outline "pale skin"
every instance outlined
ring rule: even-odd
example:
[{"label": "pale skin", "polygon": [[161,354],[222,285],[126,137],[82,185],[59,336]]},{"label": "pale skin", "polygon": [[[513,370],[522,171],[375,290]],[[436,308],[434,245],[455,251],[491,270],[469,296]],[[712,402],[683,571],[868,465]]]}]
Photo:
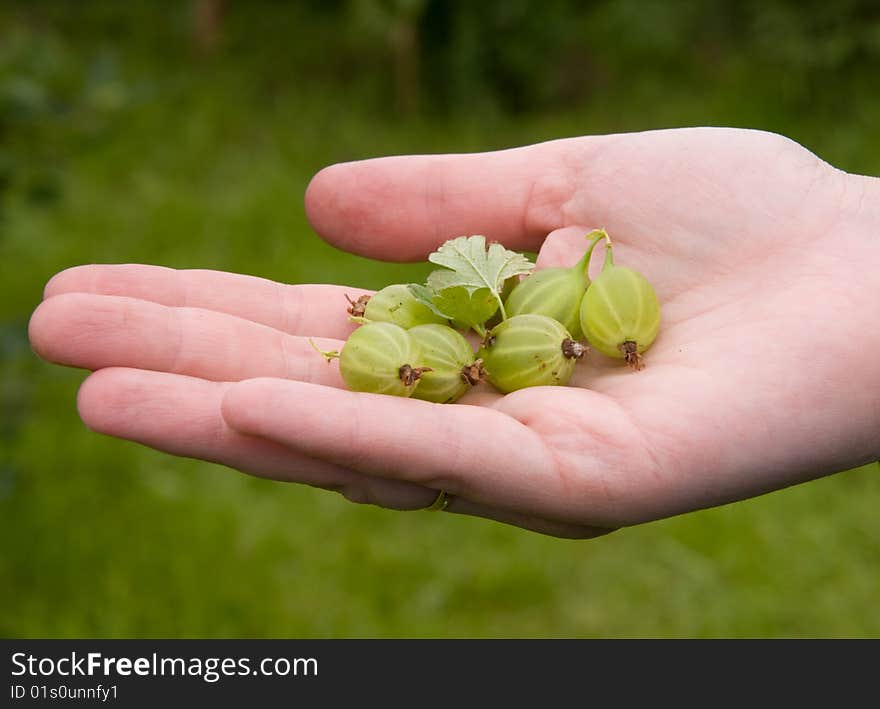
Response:
[{"label": "pale skin", "polygon": [[[346,299],[366,292],[350,286],[280,284],[248,276],[200,270],[181,271],[146,265],[86,265],[65,270],[52,278],[29,326],[35,352],[51,362],[93,370],[78,394],[79,414],[90,429],[178,455],[214,461],[252,474],[339,491],[349,499],[399,510],[424,509],[442,488],[453,495],[447,511],[475,515],[562,537],[593,537],[616,528],[731,502],[880,459],[880,179],[843,173],[787,138],[757,131],[703,128],[566,139],[496,153],[392,157],[331,166],[315,176],[306,193],[307,215],[318,234],[342,249],[385,260],[421,260],[447,238],[479,232],[514,249],[539,251],[538,267],[574,264],[583,252],[586,232],[604,226],[614,241],[616,263],[641,271],[654,284],[662,305],[663,326],[639,373],[592,351],[580,364],[570,386],[525,389],[502,397],[483,383],[453,406],[346,391],[336,368],[312,348],[339,349],[354,325],[347,320]],[[601,246],[590,269],[594,275],[601,263]]]}]

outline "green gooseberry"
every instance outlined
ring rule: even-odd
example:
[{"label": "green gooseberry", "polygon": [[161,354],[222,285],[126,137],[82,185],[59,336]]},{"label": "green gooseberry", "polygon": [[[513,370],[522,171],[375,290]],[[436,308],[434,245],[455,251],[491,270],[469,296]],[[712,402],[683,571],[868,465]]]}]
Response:
[{"label": "green gooseberry", "polygon": [[501,392],[507,393],[527,387],[567,384],[573,372],[576,361],[584,355],[586,347],[575,340],[564,326],[555,319],[540,314],[520,314],[506,319],[491,329],[477,355],[483,362],[488,380]]},{"label": "green gooseberry", "polygon": [[[407,397],[411,396],[417,388],[423,374],[431,369],[423,366],[421,345],[403,328],[390,322],[372,322],[363,325],[350,334],[338,356],[340,373],[347,387],[352,391],[376,393]],[[337,356],[336,353],[321,353],[328,357]]]},{"label": "green gooseberry", "polygon": [[583,297],[579,313],[581,326],[588,342],[598,351],[610,357],[624,360],[635,370],[643,368],[643,354],[653,343],[659,332],[661,317],[660,303],[654,289],[644,276],[632,269],[614,265],[610,238],[606,244],[606,256],[602,271],[592,282]]},{"label": "green gooseberry", "polygon": [[603,230],[595,230],[586,236],[593,241],[577,264],[569,268],[556,267],[537,270],[519,282],[511,291],[505,302],[505,308],[508,316],[523,314],[538,314],[550,317],[561,323],[569,332],[574,340],[583,337],[579,314],[581,302],[589,284],[587,272],[591,255],[596,243],[606,234]]},{"label": "green gooseberry", "polygon": [[484,376],[482,362],[476,358],[473,350],[468,342],[460,333],[448,326],[437,324],[425,324],[414,327],[407,332],[421,347],[422,356],[420,361],[423,366],[431,368],[424,372],[412,397],[438,403],[453,403],[480,381]]},{"label": "green gooseberry", "polygon": [[447,320],[433,311],[426,305],[418,301],[406,284],[394,284],[383,288],[371,296],[361,296],[356,302],[349,299],[350,305],[348,311],[354,318],[363,318],[363,322],[390,322],[406,329],[422,324],[432,323],[441,324],[448,324]]}]

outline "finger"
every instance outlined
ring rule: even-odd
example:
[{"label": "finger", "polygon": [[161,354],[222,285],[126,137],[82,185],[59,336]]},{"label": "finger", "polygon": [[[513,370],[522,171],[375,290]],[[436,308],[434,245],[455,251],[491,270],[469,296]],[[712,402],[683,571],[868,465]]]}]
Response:
[{"label": "finger", "polygon": [[220,414],[220,404],[228,383],[207,381],[185,376],[123,368],[107,368],[94,373],[86,379],[79,391],[77,405],[83,422],[94,431],[137,442],[155,449],[176,455],[207,460],[262,477],[311,485],[340,492],[353,501],[368,502],[395,509],[420,509],[429,504],[437,492],[408,483],[368,477],[347,468],[303,455],[271,441],[243,434],[228,427]]},{"label": "finger", "polygon": [[[421,259],[447,239],[479,232],[514,249],[537,250],[546,233],[586,221],[607,227],[620,244],[638,244],[642,255],[676,252],[676,240],[669,237],[679,231],[712,234],[719,224],[702,216],[715,214],[721,205],[753,199],[750,191],[731,202],[731,195],[719,186],[731,175],[753,175],[762,184],[768,184],[767,169],[776,170],[781,185],[790,180],[791,157],[799,156],[799,165],[816,167],[815,155],[805,159],[804,150],[793,151],[793,141],[766,132],[704,127],[572,138],[494,152],[465,154],[398,156],[331,165],[314,176],[305,195],[306,213],[316,232],[338,247],[367,256],[402,261]],[[712,256],[729,241],[708,237],[699,244]],[[692,255],[694,240],[680,239],[678,248],[684,256]],[[749,228],[766,232],[764,208],[753,210],[762,220]]]},{"label": "finger", "polygon": [[564,482],[554,475],[555,465],[551,455],[535,432],[514,419],[491,408],[453,404],[441,405],[416,400],[344,391],[310,384],[272,379],[247,380],[229,388],[223,400],[222,414],[229,425],[242,432],[275,440],[303,454],[379,476],[414,482],[433,489],[442,489],[481,505],[538,515],[558,513],[557,500],[565,496]]},{"label": "finger", "polygon": [[386,260],[403,261],[420,260],[447,239],[466,234],[483,234],[514,249],[537,249],[546,234],[566,224],[565,206],[579,184],[581,165],[588,161],[601,143],[601,136],[554,141],[530,146],[487,153],[388,157],[333,165],[322,170],[312,179],[305,196],[306,213],[314,229],[331,243],[346,250]]},{"label": "finger", "polygon": [[[123,368],[107,368],[90,375],[80,388],[77,402],[80,415],[90,430],[132,441],[175,455],[205,460],[228,466],[247,473],[280,481],[301,483],[341,493],[352,502],[377,505],[395,510],[422,510],[436,498],[437,491],[414,484],[364,475],[347,468],[311,458],[271,441],[240,433],[228,427],[220,414],[221,397],[231,384],[223,382],[209,382],[191,377]],[[565,524],[493,509],[458,498],[452,501],[447,511],[493,519],[554,536],[581,538],[596,536],[609,530]]]},{"label": "finger", "polygon": [[353,300],[371,292],[358,288],[321,284],[288,285],[257,277],[209,270],[180,270],[157,266],[133,264],[99,264],[72,267],[53,276],[45,287],[44,298],[72,292],[79,292],[130,297],[175,307],[193,307],[225,313],[266,325],[289,334],[345,339],[356,326],[348,320],[346,295]]},{"label": "finger", "polygon": [[[69,293],[50,298],[39,305],[30,320],[29,333],[33,347],[40,356],[55,363],[94,370],[106,367],[119,366],[189,375],[216,381],[229,381],[259,376],[273,376],[301,379],[331,386],[343,386],[337,363],[327,361],[310,343],[308,338],[296,337],[248,320],[205,309],[167,306],[127,297]],[[343,342],[314,337],[315,346],[326,351],[340,349]]]}]

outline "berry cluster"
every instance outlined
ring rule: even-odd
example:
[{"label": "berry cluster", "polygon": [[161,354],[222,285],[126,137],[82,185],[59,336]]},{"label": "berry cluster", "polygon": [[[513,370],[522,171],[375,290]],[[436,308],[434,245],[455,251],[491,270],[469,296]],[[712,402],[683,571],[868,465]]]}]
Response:
[{"label": "berry cluster", "polygon": [[[338,357],[341,376],[350,390],[417,398],[439,403],[454,403],[473,386],[485,379],[503,394],[534,385],[566,385],[587,348],[582,339],[604,355],[624,360],[635,370],[642,368],[642,355],[654,342],[660,326],[660,306],[652,285],[636,271],[615,265],[610,238],[604,230],[595,230],[586,236],[591,240],[581,260],[572,268],[548,268],[531,273],[533,266],[524,256],[487,242],[482,236],[461,237],[448,241],[428,258],[444,268],[430,274],[426,285],[396,284],[348,303],[349,318],[360,323],[339,352],[320,352],[329,359]],[[587,272],[595,244],[605,240],[605,261],[600,274],[591,282]],[[474,330],[482,340],[476,353],[462,331]]]}]

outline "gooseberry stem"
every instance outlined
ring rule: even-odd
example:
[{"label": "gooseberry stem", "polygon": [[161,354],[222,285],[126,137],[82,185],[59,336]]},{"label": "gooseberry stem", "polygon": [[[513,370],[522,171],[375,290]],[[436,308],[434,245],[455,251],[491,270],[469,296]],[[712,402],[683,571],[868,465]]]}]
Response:
[{"label": "gooseberry stem", "polygon": [[575,267],[589,284],[588,270],[591,257],[594,249],[597,243],[604,238],[610,244],[610,240],[604,228],[592,230],[584,237],[592,241],[581,260],[577,263]]},{"label": "gooseberry stem", "polygon": [[613,251],[610,237],[605,232],[606,249],[605,253],[605,257],[603,265],[603,271],[607,268],[614,265],[613,255]]},{"label": "gooseberry stem", "polygon": [[312,338],[308,338],[308,341],[312,348],[314,349],[327,360],[328,364],[332,359],[336,359],[340,357],[340,352],[336,350],[328,351],[324,351],[319,348],[314,342]]}]

